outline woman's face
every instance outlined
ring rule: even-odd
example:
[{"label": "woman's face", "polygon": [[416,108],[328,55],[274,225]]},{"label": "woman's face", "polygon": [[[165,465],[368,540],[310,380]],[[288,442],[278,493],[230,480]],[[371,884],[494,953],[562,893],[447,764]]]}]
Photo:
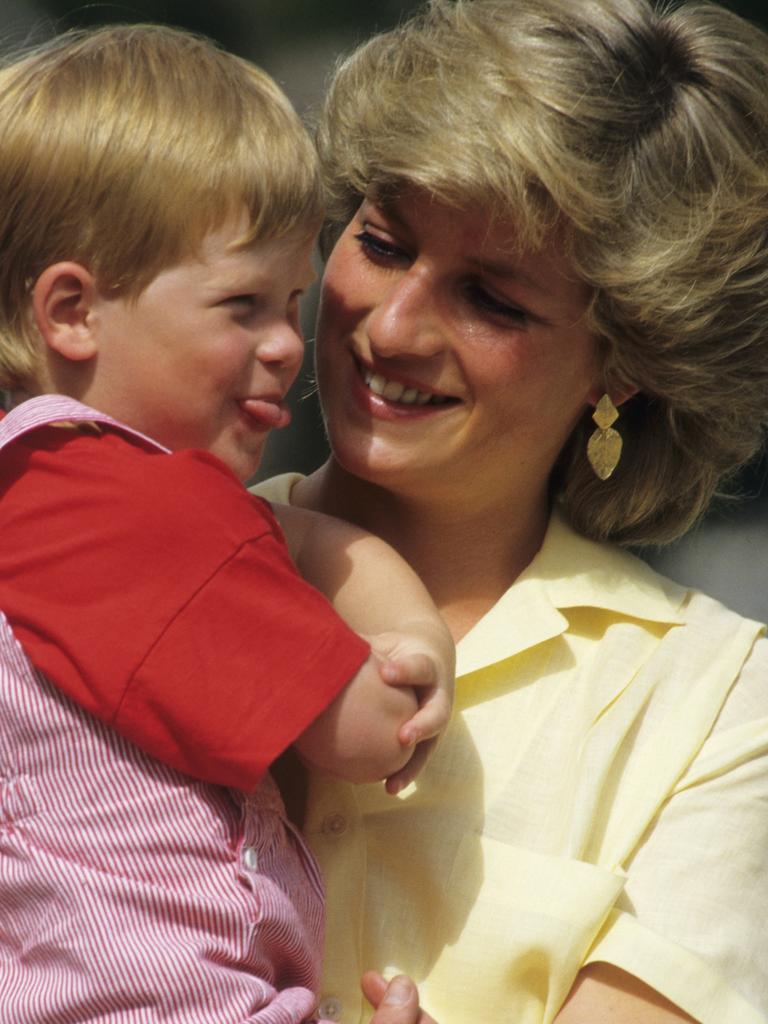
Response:
[{"label": "woman's face", "polygon": [[336,458],[348,472],[396,492],[415,495],[478,494],[485,501],[513,502],[523,486],[529,498],[543,497],[553,463],[588,402],[597,402],[599,373],[595,339],[581,322],[589,299],[588,288],[573,276],[555,241],[536,253],[516,250],[514,223],[493,221],[471,212],[459,212],[417,191],[386,205],[365,201],[333,249],[324,277],[317,340],[317,372],[330,441]]}]

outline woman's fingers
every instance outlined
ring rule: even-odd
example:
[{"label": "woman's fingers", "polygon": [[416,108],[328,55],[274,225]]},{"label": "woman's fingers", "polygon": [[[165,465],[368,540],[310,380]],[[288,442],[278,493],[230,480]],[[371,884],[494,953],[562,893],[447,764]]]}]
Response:
[{"label": "woman's fingers", "polygon": [[414,983],[404,975],[397,976],[388,982],[377,972],[366,972],[360,982],[364,995],[375,1008],[375,1012],[369,1024],[437,1024],[432,1018],[419,1009],[418,991]]}]

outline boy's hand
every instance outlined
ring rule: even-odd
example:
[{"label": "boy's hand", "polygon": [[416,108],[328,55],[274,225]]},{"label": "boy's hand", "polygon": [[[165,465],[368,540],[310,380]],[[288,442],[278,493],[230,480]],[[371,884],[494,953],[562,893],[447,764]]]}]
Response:
[{"label": "boy's hand", "polygon": [[413,755],[406,765],[386,780],[386,789],[391,794],[397,793],[414,779],[423,766],[436,743],[438,734],[446,727],[450,717],[454,681],[455,649],[447,629],[432,622],[409,634],[397,633],[380,634],[371,640],[375,652],[386,659],[381,668],[382,679],[390,685],[412,687],[419,706],[415,715],[399,729],[398,738],[403,745],[415,747]]},{"label": "boy's hand", "polygon": [[434,742],[433,738],[448,720],[453,679],[453,645],[441,620],[435,614],[426,624],[421,618],[409,620],[405,631],[377,633],[371,640],[371,653],[351,681],[295,741],[295,748],[306,764],[342,779],[357,783],[368,783],[385,778],[389,793],[397,792],[417,774]]}]

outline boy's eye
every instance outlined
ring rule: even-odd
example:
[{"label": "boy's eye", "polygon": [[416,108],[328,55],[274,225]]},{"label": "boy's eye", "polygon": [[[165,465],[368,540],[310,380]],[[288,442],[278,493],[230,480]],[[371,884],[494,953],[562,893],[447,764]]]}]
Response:
[{"label": "boy's eye", "polygon": [[254,306],[256,301],[256,296],[251,294],[241,294],[228,297],[224,300],[224,304],[229,305],[245,307],[250,308]]},{"label": "boy's eye", "polygon": [[249,320],[258,313],[260,304],[260,298],[257,294],[247,293],[242,293],[227,297],[221,304],[229,311],[231,316],[239,320]]}]

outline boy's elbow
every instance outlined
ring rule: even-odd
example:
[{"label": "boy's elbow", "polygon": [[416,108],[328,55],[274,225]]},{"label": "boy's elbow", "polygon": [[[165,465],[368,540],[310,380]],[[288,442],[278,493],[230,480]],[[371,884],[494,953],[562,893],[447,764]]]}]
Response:
[{"label": "boy's elbow", "polygon": [[395,773],[408,762],[413,752],[413,746],[402,744],[398,738],[399,729],[414,716],[418,706],[414,692],[410,687],[390,687],[384,702],[375,708],[342,708],[340,714],[326,713],[314,722],[296,743],[297,753],[308,766],[344,780],[358,784],[380,781]]},{"label": "boy's elbow", "polygon": [[368,751],[365,756],[360,756],[347,761],[328,766],[325,770],[336,777],[355,784],[375,783],[382,781],[400,770],[412,757],[413,747],[401,745],[395,738],[393,743],[382,745],[382,749],[377,751]]}]

